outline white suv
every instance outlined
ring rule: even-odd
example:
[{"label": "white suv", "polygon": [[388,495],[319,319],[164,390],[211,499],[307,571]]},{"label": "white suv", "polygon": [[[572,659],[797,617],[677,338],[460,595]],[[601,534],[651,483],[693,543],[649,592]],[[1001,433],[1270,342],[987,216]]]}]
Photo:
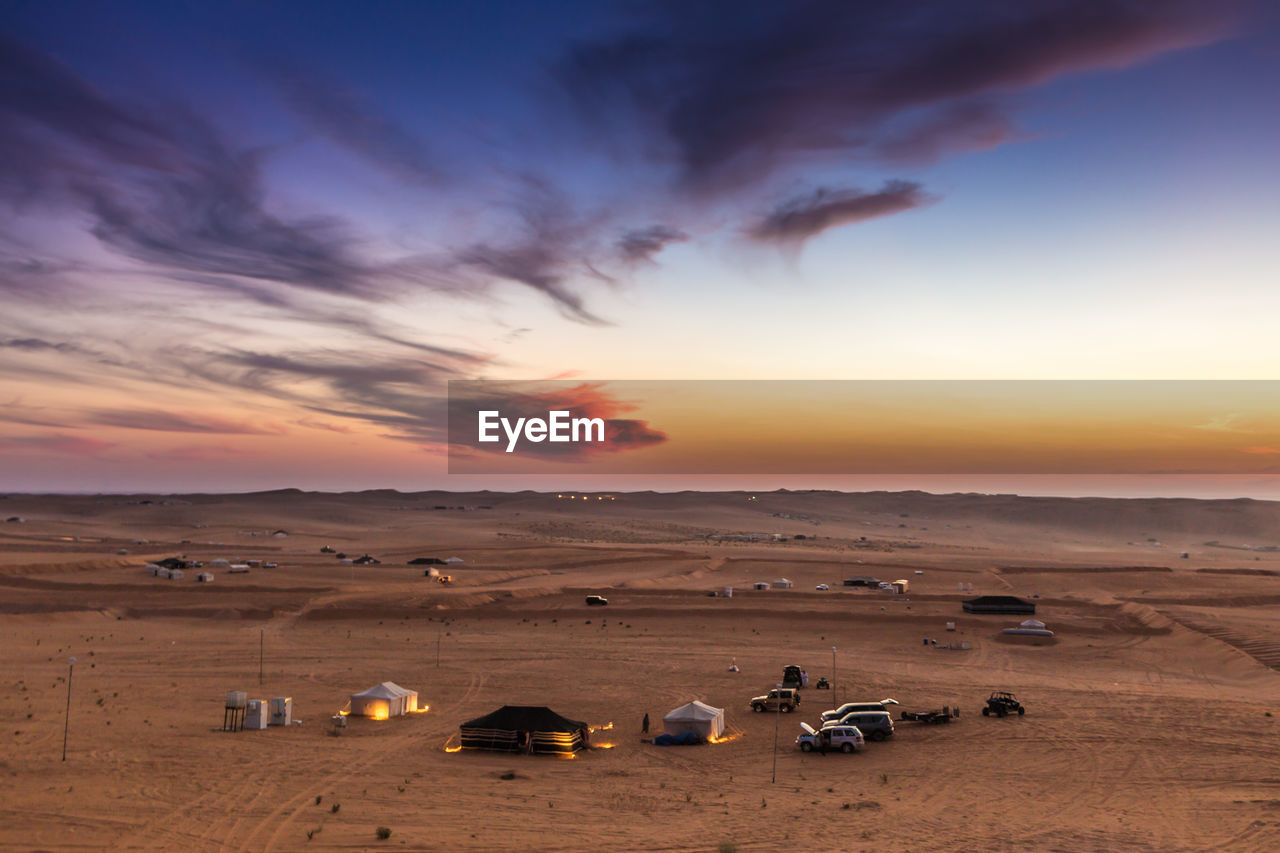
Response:
[{"label": "white suv", "polygon": [[837,748],[844,753],[851,753],[862,748],[865,742],[862,732],[855,726],[830,726],[817,731],[807,724],[800,723],[805,733],[797,737],[796,742],[802,751],[807,753],[816,750],[823,752]]}]

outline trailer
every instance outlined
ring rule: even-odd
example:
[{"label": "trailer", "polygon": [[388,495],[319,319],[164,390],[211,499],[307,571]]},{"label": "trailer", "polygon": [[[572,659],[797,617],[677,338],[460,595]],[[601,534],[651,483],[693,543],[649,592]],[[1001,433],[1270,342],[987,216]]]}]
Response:
[{"label": "trailer", "polygon": [[913,721],[928,724],[947,724],[959,716],[959,708],[951,709],[948,705],[940,709],[918,712],[901,712],[900,721]]}]

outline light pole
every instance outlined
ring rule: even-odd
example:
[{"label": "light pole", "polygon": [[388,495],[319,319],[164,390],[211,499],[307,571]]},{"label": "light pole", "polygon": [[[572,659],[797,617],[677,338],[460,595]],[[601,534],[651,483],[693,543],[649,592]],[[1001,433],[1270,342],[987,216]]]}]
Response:
[{"label": "light pole", "polygon": [[[772,773],[771,784],[776,784],[776,773],[778,742],[782,699],[781,693],[776,691],[775,696],[776,702],[775,725],[775,736],[773,750],[773,769]],[[780,683],[776,685],[778,691],[783,688],[783,684]]]},{"label": "light pole", "polygon": [[62,756],[62,761],[66,760],[67,743],[69,730],[69,714],[70,708],[71,686],[74,665],[77,659],[74,656],[69,658],[69,663],[67,685],[67,696],[66,709],[64,719],[64,740]]},{"label": "light pole", "polygon": [[836,657],[837,647],[831,646],[833,666],[832,667],[832,684],[833,704],[838,707],[840,703],[839,699],[837,681],[837,672]]}]

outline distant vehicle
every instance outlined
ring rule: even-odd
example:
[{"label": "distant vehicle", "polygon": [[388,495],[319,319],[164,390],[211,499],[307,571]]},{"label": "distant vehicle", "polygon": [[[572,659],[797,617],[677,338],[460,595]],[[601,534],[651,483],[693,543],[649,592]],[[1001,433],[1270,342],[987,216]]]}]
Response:
[{"label": "distant vehicle", "polygon": [[608,602],[607,598],[599,595],[589,595],[585,597],[587,606],[606,606]]},{"label": "distant vehicle", "polygon": [[749,703],[753,711],[759,713],[767,711],[780,711],[784,713],[790,713],[800,704],[800,695],[798,691],[792,688],[776,688],[761,696],[753,697]]},{"label": "distant vehicle", "polygon": [[816,732],[809,724],[801,723],[804,733],[796,738],[796,742],[802,752],[822,751],[837,749],[847,754],[862,748],[865,744],[864,736],[857,727],[845,726],[826,728]]},{"label": "distant vehicle", "polygon": [[441,584],[447,585],[452,584],[454,578],[450,575],[440,575],[435,579]]},{"label": "distant vehicle", "polygon": [[837,720],[822,724],[822,729],[839,727],[856,726],[864,735],[868,739],[875,741],[882,741],[893,735],[895,731],[891,715],[886,711],[854,711]]},{"label": "distant vehicle", "polygon": [[327,545],[320,548],[320,553],[330,554],[335,553],[335,549]]},{"label": "distant vehicle", "polygon": [[1025,715],[1025,708],[1012,693],[1003,691],[993,691],[981,712],[985,717],[994,714],[999,717],[1003,717],[1015,712],[1019,715]]},{"label": "distant vehicle", "polygon": [[850,713],[858,711],[887,711],[889,705],[898,705],[897,699],[887,698],[876,702],[854,702],[846,703],[837,708],[824,711],[821,715],[821,719],[824,723],[838,720]]},{"label": "distant vehicle", "polygon": [[821,591],[828,591],[830,587],[826,584],[820,584],[816,586],[816,590]]},{"label": "distant vehicle", "polygon": [[782,681],[783,685],[797,689],[808,686],[808,677],[803,668],[797,665],[788,665],[784,667]]}]

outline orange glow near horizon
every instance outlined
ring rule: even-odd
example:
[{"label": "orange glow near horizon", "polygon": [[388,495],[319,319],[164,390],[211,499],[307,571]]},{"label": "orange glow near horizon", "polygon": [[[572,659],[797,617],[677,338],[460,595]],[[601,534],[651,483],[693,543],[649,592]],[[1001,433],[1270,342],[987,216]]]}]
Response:
[{"label": "orange glow near horizon", "polygon": [[[537,456],[533,444],[509,453],[476,452],[450,461],[450,472],[509,474],[553,473],[714,475],[805,474],[947,475],[1280,474],[1280,381],[1056,381],[746,382],[601,382],[599,392],[634,405],[627,415],[665,433],[667,440],[637,448],[625,446],[570,461]],[[590,500],[591,495],[560,492],[570,500]]]}]

